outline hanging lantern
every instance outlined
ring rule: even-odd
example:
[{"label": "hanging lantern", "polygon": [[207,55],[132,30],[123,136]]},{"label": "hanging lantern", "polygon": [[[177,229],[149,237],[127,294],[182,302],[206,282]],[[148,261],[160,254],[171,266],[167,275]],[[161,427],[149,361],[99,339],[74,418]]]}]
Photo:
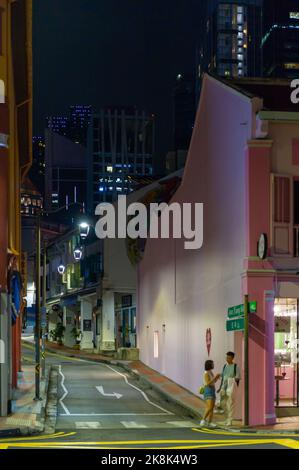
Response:
[{"label": "hanging lantern", "polygon": [[63,275],[65,272],[65,267],[62,261],[61,259],[61,261],[57,269],[58,269],[58,273],[61,275]]},{"label": "hanging lantern", "polygon": [[80,246],[77,246],[74,250],[73,254],[74,258],[76,261],[80,261],[82,257],[82,248],[81,250]]},{"label": "hanging lantern", "polygon": [[89,233],[90,229],[90,225],[86,222],[81,222],[79,225],[79,230],[80,236],[82,239],[86,239]]}]

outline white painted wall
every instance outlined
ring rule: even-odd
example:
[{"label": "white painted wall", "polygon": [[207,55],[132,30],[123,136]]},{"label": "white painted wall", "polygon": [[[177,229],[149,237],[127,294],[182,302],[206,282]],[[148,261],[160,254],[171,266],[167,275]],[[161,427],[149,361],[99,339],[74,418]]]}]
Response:
[{"label": "white painted wall", "polygon": [[[229,89],[210,77],[206,77],[203,86],[202,95],[186,165],[182,184],[172,201],[204,202],[204,244],[201,250],[185,250],[181,240],[148,240],[144,258],[139,267],[138,308],[138,344],[142,361],[195,393],[202,382],[205,361],[208,357],[206,346],[206,330],[211,327],[212,335],[211,357],[215,362],[215,372],[221,372],[227,350],[234,349],[234,334],[226,332],[225,324],[228,307],[242,303],[241,275],[245,253],[245,145],[251,136],[252,122],[252,112],[250,100]],[[154,359],[154,331],[159,331],[159,357]]]}]

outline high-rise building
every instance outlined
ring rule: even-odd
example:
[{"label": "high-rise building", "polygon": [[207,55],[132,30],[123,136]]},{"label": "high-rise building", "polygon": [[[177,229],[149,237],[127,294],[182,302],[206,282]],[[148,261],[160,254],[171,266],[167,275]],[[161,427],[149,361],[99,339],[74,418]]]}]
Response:
[{"label": "high-rise building", "polygon": [[40,136],[34,136],[32,144],[33,160],[31,168],[29,174],[30,179],[40,192],[43,193],[44,186],[45,164],[45,144],[44,137]]},{"label": "high-rise building", "polygon": [[46,127],[56,133],[63,136],[67,136],[68,135],[69,127],[69,117],[60,115],[62,116],[57,115],[59,116],[50,116],[46,118],[47,123]]},{"label": "high-rise building", "polygon": [[86,203],[87,170],[86,151],[85,147],[76,144],[70,140],[46,128],[45,135],[45,206],[47,210],[57,209],[68,205],[75,202],[80,203]]},{"label": "high-rise building", "polygon": [[109,109],[102,109],[99,114],[92,115],[92,122],[88,132],[88,207],[91,212],[97,204],[104,201],[110,202],[116,200],[119,194],[128,194],[131,190],[130,175],[152,175],[152,170],[155,138],[154,115],[148,115],[144,112],[139,112],[135,109],[127,108],[127,109],[110,107]]},{"label": "high-rise building", "polygon": [[93,111],[92,106],[88,105],[74,105],[70,107],[70,113],[69,126],[68,137],[76,143],[86,146],[87,142],[87,131],[89,126],[91,122],[91,116]]},{"label": "high-rise building", "polygon": [[263,0],[206,0],[206,4],[203,29],[202,34],[203,38],[199,61],[199,74],[202,78],[203,73],[209,71],[221,76],[230,77],[241,77],[248,76],[253,77],[261,75],[261,51],[260,46],[262,34],[262,8]]},{"label": "high-rise building", "polygon": [[195,77],[190,74],[178,74],[176,78],[176,83],[174,89],[174,93],[173,97],[174,101],[174,150],[187,150],[189,146],[194,124],[195,114],[196,109],[195,108],[196,103],[195,100]]},{"label": "high-rise building", "polygon": [[172,150],[167,153],[165,162],[166,164],[166,172],[170,173],[184,167],[193,130],[195,117],[196,105],[196,79],[195,74],[180,74],[177,75],[173,92],[173,143]]},{"label": "high-rise building", "polygon": [[299,4],[298,0],[264,0],[263,25],[262,51],[263,53],[263,73],[265,76],[290,78],[298,78],[299,74]]},{"label": "high-rise building", "polygon": [[73,141],[74,143],[82,145],[86,147],[87,143],[87,131],[91,121],[91,117],[93,110],[91,105],[73,105],[69,107],[68,114],[62,115],[50,116],[46,118],[46,128],[52,130],[52,131]]}]

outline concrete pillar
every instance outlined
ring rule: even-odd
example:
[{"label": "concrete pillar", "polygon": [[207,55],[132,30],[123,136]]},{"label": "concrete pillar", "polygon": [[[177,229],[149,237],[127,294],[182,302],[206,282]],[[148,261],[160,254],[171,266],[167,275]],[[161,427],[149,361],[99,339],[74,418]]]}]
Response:
[{"label": "concrete pillar", "polygon": [[10,391],[9,390],[9,378],[10,350],[8,332],[9,331],[8,324],[7,299],[7,293],[1,293],[0,300],[0,307],[1,311],[0,318],[0,379],[0,416],[7,416],[8,412],[8,404]]},{"label": "concrete pillar", "polygon": [[81,299],[81,326],[82,338],[80,348],[87,350],[93,350],[94,348],[93,342],[92,319],[92,313],[93,305],[91,300]]},{"label": "concrete pillar", "polygon": [[114,292],[110,291],[103,292],[102,301],[102,329],[101,342],[100,349],[104,351],[107,350],[111,350],[111,351],[115,350],[115,305]]},{"label": "concrete pillar", "polygon": [[8,221],[9,217],[8,210],[8,195],[9,191],[8,184],[9,149],[5,146],[9,133],[9,114],[7,104],[3,104],[3,97],[0,106],[0,136],[1,140],[0,153],[0,199],[1,203],[0,224],[1,228],[0,233],[0,319],[0,336],[2,353],[4,352],[4,363],[0,364],[0,416],[6,416],[8,411],[8,402],[10,393],[9,386],[10,380],[9,375],[10,363],[11,359],[10,352],[10,343],[9,339],[10,330],[9,326],[10,316],[7,309],[7,259],[8,237]]},{"label": "concrete pillar", "polygon": [[264,291],[264,303],[265,317],[266,327],[265,331],[266,335],[266,353],[265,360],[266,358],[265,371],[265,424],[274,424],[276,421],[276,417],[274,401],[274,368],[275,364],[274,349],[274,334],[275,330],[274,307],[274,291]]},{"label": "concrete pillar", "polygon": [[71,333],[71,331],[74,327],[74,313],[72,309],[67,307],[65,307],[65,316],[66,320],[65,325],[64,341],[64,345],[68,347],[73,347],[75,343],[75,339]]}]

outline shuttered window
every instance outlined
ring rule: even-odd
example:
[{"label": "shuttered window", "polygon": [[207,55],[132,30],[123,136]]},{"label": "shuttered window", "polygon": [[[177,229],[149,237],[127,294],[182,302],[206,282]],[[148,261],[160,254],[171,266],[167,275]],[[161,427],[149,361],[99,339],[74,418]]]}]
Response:
[{"label": "shuttered window", "polygon": [[275,176],[274,183],[274,194],[275,198],[274,205],[274,221],[280,223],[290,223],[290,181],[288,177],[279,176]]},{"label": "shuttered window", "polygon": [[293,191],[292,184],[292,177],[281,175],[272,175],[272,219],[273,223],[272,242],[272,255],[293,255],[293,244],[292,209],[292,203],[291,205]]}]

